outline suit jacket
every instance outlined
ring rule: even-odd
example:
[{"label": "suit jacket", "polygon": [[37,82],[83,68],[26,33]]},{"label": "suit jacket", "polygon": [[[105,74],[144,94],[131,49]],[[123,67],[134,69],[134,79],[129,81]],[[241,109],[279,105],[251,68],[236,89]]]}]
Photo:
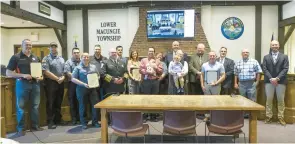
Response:
[{"label": "suit jacket", "polygon": [[199,56],[196,54],[195,54],[191,56],[189,63],[189,78],[190,82],[196,82],[200,83],[200,82],[199,78],[198,81],[196,76],[198,72],[201,72],[201,68],[202,64],[208,61],[209,59],[208,54],[203,54],[202,59],[202,63],[200,63]]},{"label": "suit jacket", "polygon": [[[167,66],[167,68],[172,60],[173,62],[173,53],[174,52],[171,51],[167,52],[167,53],[164,58],[164,61]],[[188,63],[188,57],[186,53],[184,53],[183,56],[182,61],[187,61]]]},{"label": "suit jacket", "polygon": [[278,54],[277,61],[275,64],[271,53],[265,56],[264,55],[262,67],[264,74],[264,82],[266,83],[270,83],[270,79],[273,78],[277,78],[281,79],[277,82],[280,84],[286,84],[287,82],[287,73],[289,69],[289,63],[288,56],[281,53]]},{"label": "suit jacket", "polygon": [[[119,59],[118,59],[116,64],[112,59],[108,59],[104,65],[103,66],[101,70],[102,77],[103,77],[106,82],[105,83],[106,93],[115,92],[123,92],[125,91],[125,87],[124,86],[127,79],[126,80],[127,70],[125,63]],[[124,78],[124,82],[121,84],[115,84],[114,81],[115,78]]]},{"label": "suit jacket", "polygon": [[[234,66],[235,64],[233,60],[226,57],[225,57],[223,65],[225,70],[226,77],[224,81],[222,83],[222,87],[225,88],[230,88],[232,87],[232,83],[234,74]],[[220,60],[220,58],[215,59],[219,62]]]}]

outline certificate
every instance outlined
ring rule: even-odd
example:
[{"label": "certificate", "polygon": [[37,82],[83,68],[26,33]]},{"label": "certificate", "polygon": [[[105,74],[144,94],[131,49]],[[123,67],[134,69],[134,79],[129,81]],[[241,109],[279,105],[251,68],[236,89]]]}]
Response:
[{"label": "certificate", "polygon": [[140,71],[139,73],[139,68],[133,68],[131,71],[134,79],[136,80],[140,80],[141,76]]},{"label": "certificate", "polygon": [[94,88],[99,87],[99,77],[97,73],[91,73],[93,74],[89,74],[87,75],[88,83],[89,88]]},{"label": "certificate", "polygon": [[42,77],[42,68],[41,63],[30,63],[31,75],[31,76],[35,78],[40,77],[38,78]]},{"label": "certificate", "polygon": [[207,71],[206,78],[206,79],[207,84],[210,84],[217,81],[218,79],[218,72],[216,71]]}]

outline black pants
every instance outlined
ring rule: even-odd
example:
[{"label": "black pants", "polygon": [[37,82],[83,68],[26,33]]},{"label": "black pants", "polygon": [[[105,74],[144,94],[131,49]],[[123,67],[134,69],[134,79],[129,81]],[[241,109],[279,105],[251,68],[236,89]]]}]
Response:
[{"label": "black pants", "polygon": [[[160,84],[159,80],[155,79],[156,80],[151,80],[147,79],[149,80],[143,80],[142,84],[141,85],[141,92],[142,94],[151,95],[157,95],[159,92],[159,82]],[[155,119],[160,116],[158,115],[160,114],[154,113],[150,113],[149,115],[151,120]],[[148,116],[145,112],[144,117],[146,120],[148,117]]]},{"label": "black pants", "polygon": [[221,87],[220,95],[231,95],[232,92],[231,88],[227,88]]},{"label": "black pants", "polygon": [[62,118],[61,111],[61,106],[63,98],[64,92],[64,83],[58,84],[59,83],[55,81],[50,79],[46,79],[45,82],[45,91],[47,99],[46,104],[47,119],[49,123],[50,122],[58,123],[60,122]]},{"label": "black pants", "polygon": [[202,89],[201,86],[200,82],[190,82],[190,95],[203,95],[204,94]]},{"label": "black pants", "polygon": [[79,121],[80,117],[79,119],[79,104],[77,99],[76,90],[76,84],[72,82],[69,82],[68,89],[68,98],[70,106],[70,111],[72,120],[76,120]]}]

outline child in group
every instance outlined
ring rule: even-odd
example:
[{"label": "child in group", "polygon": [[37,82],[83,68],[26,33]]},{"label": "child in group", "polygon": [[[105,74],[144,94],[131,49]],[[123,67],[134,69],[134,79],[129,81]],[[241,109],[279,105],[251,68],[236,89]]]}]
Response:
[{"label": "child in group", "polygon": [[172,62],[170,62],[169,67],[169,72],[173,77],[175,85],[175,86],[177,89],[177,93],[183,93],[184,91],[184,78],[182,77],[181,76],[184,71],[183,64],[179,61],[181,61],[181,59],[179,55],[175,55]]},{"label": "child in group", "polygon": [[[147,65],[147,72],[150,73],[154,73],[154,76],[156,76],[156,73],[153,67],[152,66],[152,65],[156,65],[156,61],[153,59],[151,59]],[[147,79],[148,75],[147,76],[146,74],[144,79]]]}]

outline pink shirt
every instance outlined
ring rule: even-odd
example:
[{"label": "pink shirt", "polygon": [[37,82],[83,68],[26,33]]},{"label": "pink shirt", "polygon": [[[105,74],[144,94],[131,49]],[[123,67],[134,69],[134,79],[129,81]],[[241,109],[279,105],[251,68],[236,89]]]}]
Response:
[{"label": "pink shirt", "polygon": [[147,64],[148,64],[150,59],[146,58],[143,58],[140,63],[140,73],[142,74],[142,78],[144,78],[144,75],[148,75],[148,77],[148,79],[157,79],[158,77],[158,76],[162,75],[162,73],[163,71],[161,62],[158,60],[156,60],[156,65],[157,65],[155,69],[154,67],[155,73],[156,71],[156,76],[152,75],[150,75],[149,76],[146,71],[147,69]]}]

